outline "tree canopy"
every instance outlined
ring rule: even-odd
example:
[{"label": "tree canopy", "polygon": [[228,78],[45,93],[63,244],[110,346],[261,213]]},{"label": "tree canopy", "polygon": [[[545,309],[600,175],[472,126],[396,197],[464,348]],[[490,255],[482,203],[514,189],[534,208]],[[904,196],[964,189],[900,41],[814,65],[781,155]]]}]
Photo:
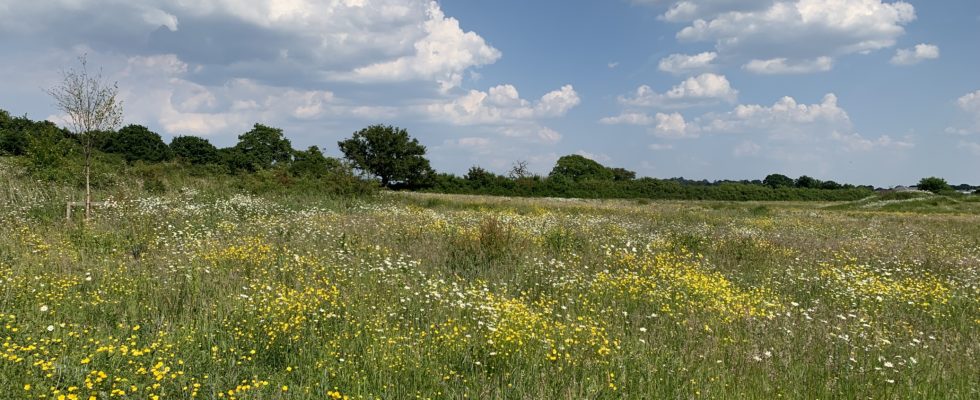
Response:
[{"label": "tree canopy", "polygon": [[282,130],[257,123],[252,130],[239,136],[239,141],[234,148],[234,157],[239,167],[254,171],[270,168],[274,165],[291,161],[293,153],[290,141],[285,138]]},{"label": "tree canopy", "polygon": [[952,190],[950,186],[945,179],[937,177],[928,177],[921,179],[917,186],[918,190],[924,190],[929,191],[934,193],[938,193]]},{"label": "tree canopy", "polygon": [[796,182],[791,178],[785,175],[779,174],[770,174],[763,179],[763,184],[772,188],[790,187],[794,186]]},{"label": "tree canopy", "polygon": [[550,173],[548,177],[555,178],[566,178],[574,181],[597,180],[612,180],[616,177],[612,171],[601,164],[595,161],[580,155],[573,154],[560,157],[557,161],[555,166]]},{"label": "tree canopy", "polygon": [[378,177],[383,187],[389,187],[397,183],[401,183],[410,186],[424,186],[434,174],[428,160],[424,157],[426,149],[418,140],[409,136],[407,130],[389,125],[373,125],[353,133],[352,138],[337,142],[346,159],[350,161],[355,168]]},{"label": "tree canopy", "polygon": [[199,165],[203,164],[216,163],[220,160],[218,149],[206,139],[194,136],[178,136],[173,138],[169,146],[174,155],[179,159],[187,162],[191,164]]},{"label": "tree canopy", "polygon": [[139,160],[150,162],[157,162],[170,160],[173,155],[170,149],[163,141],[160,135],[141,125],[128,125],[114,133],[109,133],[102,147],[103,151],[122,155],[126,160],[131,162]]}]

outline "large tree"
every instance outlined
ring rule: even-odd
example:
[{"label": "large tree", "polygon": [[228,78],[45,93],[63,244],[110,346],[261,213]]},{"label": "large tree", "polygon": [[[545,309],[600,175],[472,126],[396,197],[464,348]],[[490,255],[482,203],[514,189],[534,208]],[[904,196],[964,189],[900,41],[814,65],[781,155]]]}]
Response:
[{"label": "large tree", "polygon": [[426,148],[418,142],[416,138],[411,138],[405,129],[387,125],[373,125],[355,132],[351,138],[337,142],[346,159],[350,161],[356,169],[377,176],[383,186],[388,187],[396,183],[402,183],[412,186],[421,185],[434,174],[429,162],[425,157]]},{"label": "large tree", "polygon": [[763,179],[763,184],[772,188],[791,187],[795,186],[795,181],[791,178],[785,175],[779,174],[770,174]]},{"label": "large tree", "polygon": [[285,138],[282,130],[260,124],[255,124],[252,130],[239,136],[239,140],[234,149],[246,164],[245,167],[252,171],[270,168],[275,165],[288,164],[292,159],[293,151],[290,141]]},{"label": "large tree", "polygon": [[172,153],[170,149],[163,141],[160,135],[151,131],[147,127],[140,125],[129,125],[124,127],[114,134],[111,134],[109,140],[103,145],[103,150],[110,153],[116,153],[122,155],[127,161],[131,162],[140,160],[150,162],[158,162],[170,160],[172,157]]},{"label": "large tree", "polygon": [[194,136],[180,136],[173,138],[169,146],[174,155],[179,159],[189,163],[197,165],[202,164],[217,163],[220,159],[218,149],[206,139]]},{"label": "large tree", "polygon": [[84,156],[85,194],[85,219],[89,220],[91,216],[91,191],[90,187],[91,161],[97,140],[96,132],[112,131],[121,124],[123,116],[122,103],[118,96],[118,84],[114,82],[110,83],[102,76],[101,71],[92,76],[87,69],[87,60],[84,55],[79,58],[80,69],[73,68],[63,71],[61,83],[46,91],[54,99],[58,109],[65,114],[68,127],[78,138],[82,145]]},{"label": "large tree", "polygon": [[558,159],[555,166],[548,176],[551,178],[566,178],[574,181],[597,180],[614,180],[616,175],[612,170],[595,161],[580,155],[566,155]]}]

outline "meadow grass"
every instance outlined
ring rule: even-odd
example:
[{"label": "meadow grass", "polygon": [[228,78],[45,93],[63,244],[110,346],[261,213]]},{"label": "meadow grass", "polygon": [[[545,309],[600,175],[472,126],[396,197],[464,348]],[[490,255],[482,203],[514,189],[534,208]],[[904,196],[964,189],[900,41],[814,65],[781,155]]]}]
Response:
[{"label": "meadow grass", "polygon": [[135,184],[119,186],[112,208],[100,209],[92,222],[64,221],[62,201],[77,189],[33,184],[0,167],[0,281],[0,398],[258,399],[551,398],[977,398],[980,394],[977,361],[980,331],[980,217],[970,213],[926,214],[824,209],[827,204],[560,200],[400,194],[361,199],[245,195],[212,189],[173,189],[162,195],[147,195]]}]

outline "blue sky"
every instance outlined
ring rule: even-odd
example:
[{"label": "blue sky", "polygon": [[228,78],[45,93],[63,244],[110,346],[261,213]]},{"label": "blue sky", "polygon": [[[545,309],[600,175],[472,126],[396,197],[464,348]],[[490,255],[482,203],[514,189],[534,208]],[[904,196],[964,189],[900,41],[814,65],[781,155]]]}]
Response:
[{"label": "blue sky", "polygon": [[199,135],[225,147],[256,122],[282,127],[296,148],[316,145],[337,156],[336,142],[368,124],[383,123],[405,127],[427,147],[434,168],[461,174],[474,164],[503,173],[516,161],[525,159],[536,173],[546,174],[559,156],[576,153],[647,176],[701,179],[757,179],[774,172],[880,186],[915,183],[920,177],[938,175],[954,183],[980,184],[980,7],[979,1],[785,0],[431,1],[417,0],[211,0],[189,1],[54,0],[41,2],[0,0],[0,75],[0,107],[14,114],[58,121],[62,118],[42,89],[57,84],[60,71],[83,53],[111,79],[120,82],[127,122],[145,124],[168,139],[176,135]]}]

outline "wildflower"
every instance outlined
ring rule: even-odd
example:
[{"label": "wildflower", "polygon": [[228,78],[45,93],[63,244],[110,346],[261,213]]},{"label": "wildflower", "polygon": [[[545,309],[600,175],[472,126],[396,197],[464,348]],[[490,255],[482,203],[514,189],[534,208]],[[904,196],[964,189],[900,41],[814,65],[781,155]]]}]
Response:
[{"label": "wildflower", "polygon": [[47,312],[49,309],[50,308],[46,305],[42,305],[40,308],[40,311],[43,312]]},{"label": "wildflower", "polygon": [[25,391],[30,391],[32,386],[29,384],[25,384],[23,388],[24,388]]},{"label": "wildflower", "polygon": [[50,332],[54,330],[56,328],[52,325],[48,325],[46,329]]}]

